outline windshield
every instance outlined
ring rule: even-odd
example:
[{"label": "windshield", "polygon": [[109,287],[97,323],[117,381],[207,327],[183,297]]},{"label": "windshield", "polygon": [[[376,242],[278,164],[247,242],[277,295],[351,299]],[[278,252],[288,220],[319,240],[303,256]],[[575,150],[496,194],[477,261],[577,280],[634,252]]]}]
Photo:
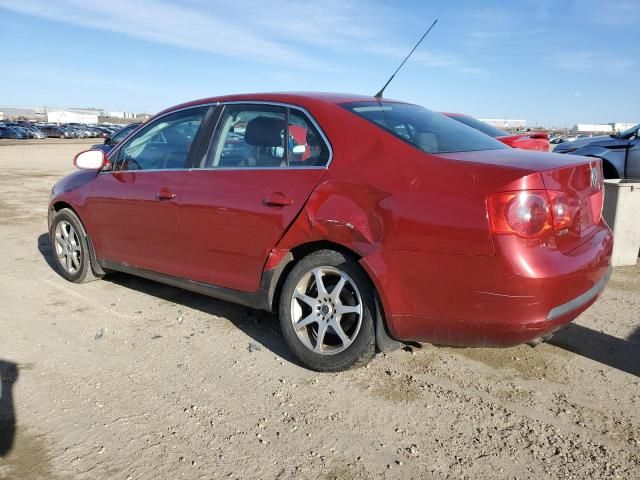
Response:
[{"label": "windshield", "polygon": [[635,134],[638,130],[640,127],[640,123],[629,129],[619,133],[617,135],[618,138],[629,138]]},{"label": "windshield", "polygon": [[373,123],[406,142],[428,153],[442,153],[504,149],[509,147],[475,129],[437,113],[416,105],[385,102],[357,102],[344,104],[342,106],[359,116]]},{"label": "windshield", "polygon": [[469,116],[465,115],[452,115],[448,117],[453,119],[478,130],[492,137],[508,136],[509,134],[493,126]]}]

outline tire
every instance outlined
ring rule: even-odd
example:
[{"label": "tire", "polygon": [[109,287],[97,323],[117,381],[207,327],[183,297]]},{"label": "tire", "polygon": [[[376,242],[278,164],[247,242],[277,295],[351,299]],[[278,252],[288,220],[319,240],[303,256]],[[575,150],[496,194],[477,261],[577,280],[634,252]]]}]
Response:
[{"label": "tire", "polygon": [[94,272],[91,265],[86,232],[80,220],[72,210],[65,208],[58,211],[53,219],[50,232],[51,247],[57,269],[61,276],[70,282],[81,283],[97,280],[102,277]]},{"label": "tire", "polygon": [[[288,274],[282,289],[279,312],[282,333],[288,345],[303,365],[313,370],[321,372],[337,372],[366,365],[375,355],[375,334],[374,323],[375,307],[372,283],[357,262],[344,254],[330,250],[322,250],[310,254],[299,261]],[[317,288],[318,282],[324,286],[324,293]]]}]

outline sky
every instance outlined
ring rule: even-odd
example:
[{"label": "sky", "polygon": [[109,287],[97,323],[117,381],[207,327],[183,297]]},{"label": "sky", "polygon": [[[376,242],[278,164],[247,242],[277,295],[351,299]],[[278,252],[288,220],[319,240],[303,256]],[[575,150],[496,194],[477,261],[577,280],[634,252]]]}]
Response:
[{"label": "sky", "polygon": [[440,21],[384,93],[386,97],[416,103],[433,110],[465,113],[481,118],[505,118],[526,119],[529,126],[571,127],[574,123],[640,122],[640,0],[508,0],[502,1],[414,0],[395,1],[349,0],[294,1],[288,0],[173,0],[0,0],[0,106],[45,106],[96,107],[114,111],[155,112],[183,101],[225,94],[270,91],[326,91],[374,95],[436,17]]}]

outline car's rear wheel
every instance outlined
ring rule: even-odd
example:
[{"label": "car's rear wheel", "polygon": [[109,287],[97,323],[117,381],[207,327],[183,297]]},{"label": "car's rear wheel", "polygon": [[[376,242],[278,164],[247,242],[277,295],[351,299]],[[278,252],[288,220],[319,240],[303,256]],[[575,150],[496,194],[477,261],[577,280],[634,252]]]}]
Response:
[{"label": "car's rear wheel", "polygon": [[357,262],[342,253],[330,250],[322,250],[311,254],[300,260],[290,272],[283,286],[279,312],[282,331],[289,346],[304,365],[316,371],[339,371],[364,365],[375,356],[375,334],[373,317],[375,308],[371,283]]},{"label": "car's rear wheel", "polygon": [[50,234],[51,244],[55,262],[60,274],[69,281],[77,283],[82,283],[98,279],[100,276],[94,273],[91,266],[87,237],[83,226],[76,214],[72,210],[64,208],[58,211],[53,218]]}]

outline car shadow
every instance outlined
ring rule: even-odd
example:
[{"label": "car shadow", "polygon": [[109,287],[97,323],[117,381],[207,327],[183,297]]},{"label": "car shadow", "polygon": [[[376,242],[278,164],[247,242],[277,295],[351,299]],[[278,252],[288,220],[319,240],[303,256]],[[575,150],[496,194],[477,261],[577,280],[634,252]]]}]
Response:
[{"label": "car shadow", "polygon": [[571,323],[555,334],[548,343],[580,355],[600,363],[627,373],[640,377],[640,327],[636,328],[626,340],[603,333],[575,323]]},{"label": "car shadow", "polygon": [[16,429],[16,420],[13,396],[13,386],[17,380],[18,376],[18,369],[15,363],[3,360],[0,360],[0,458],[9,453],[13,445]]},{"label": "car shadow", "polygon": [[[238,328],[267,349],[289,362],[302,366],[290,351],[282,336],[277,318],[274,314],[245,307],[131,275],[120,273],[112,273],[104,277],[105,281],[196,310],[209,315],[226,318]],[[571,322],[556,334],[548,343],[633,375],[640,376],[640,326],[626,340],[621,339]],[[38,237],[38,250],[52,269],[57,270],[48,234],[43,234]]]},{"label": "car shadow", "polygon": [[[274,314],[249,308],[196,293],[120,272],[114,272],[105,276],[102,280],[133,290],[213,316],[227,319],[256,342],[288,362],[302,366],[293,355],[286,344],[280,330],[278,318]],[[38,250],[52,269],[57,272],[57,268],[53,254],[48,233],[38,236]],[[256,349],[255,345],[247,346],[248,350],[252,351]]]},{"label": "car shadow", "polygon": [[56,272],[58,271],[53,254],[52,246],[50,240],[49,233],[45,233],[38,236],[37,240],[37,244],[38,250],[50,268]]}]

